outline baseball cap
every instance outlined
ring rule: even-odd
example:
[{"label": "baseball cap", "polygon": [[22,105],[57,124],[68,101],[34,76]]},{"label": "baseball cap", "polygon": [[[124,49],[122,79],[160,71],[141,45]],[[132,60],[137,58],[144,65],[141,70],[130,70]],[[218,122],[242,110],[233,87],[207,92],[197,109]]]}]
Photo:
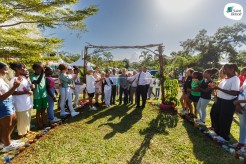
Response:
[{"label": "baseball cap", "polygon": [[72,66],[68,66],[67,69],[69,70],[73,70],[73,67]]}]

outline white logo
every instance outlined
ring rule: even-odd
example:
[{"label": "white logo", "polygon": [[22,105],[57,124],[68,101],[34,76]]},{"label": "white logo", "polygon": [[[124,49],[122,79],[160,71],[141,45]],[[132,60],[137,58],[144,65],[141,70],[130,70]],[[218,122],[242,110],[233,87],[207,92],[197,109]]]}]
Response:
[{"label": "white logo", "polygon": [[224,12],[225,17],[226,17],[233,20],[241,20],[243,16],[243,7],[239,4],[234,3],[230,3],[226,5],[223,12]]}]

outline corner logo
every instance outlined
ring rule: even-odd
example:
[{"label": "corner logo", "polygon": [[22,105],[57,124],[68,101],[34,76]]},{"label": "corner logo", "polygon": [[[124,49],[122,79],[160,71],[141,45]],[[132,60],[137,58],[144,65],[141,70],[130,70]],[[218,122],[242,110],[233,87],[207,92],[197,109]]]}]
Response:
[{"label": "corner logo", "polygon": [[232,12],[233,6],[232,7],[228,7],[226,12],[228,12],[226,13]]},{"label": "corner logo", "polygon": [[224,9],[224,13],[225,17],[226,17],[233,20],[241,20],[243,15],[243,7],[239,4],[234,3],[230,3],[226,5]]}]

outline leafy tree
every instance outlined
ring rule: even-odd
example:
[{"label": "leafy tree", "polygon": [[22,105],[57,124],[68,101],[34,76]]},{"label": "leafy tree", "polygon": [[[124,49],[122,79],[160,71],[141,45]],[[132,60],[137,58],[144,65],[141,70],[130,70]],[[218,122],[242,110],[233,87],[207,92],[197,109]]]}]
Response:
[{"label": "leafy tree", "polygon": [[99,10],[95,6],[91,6],[86,8],[82,10],[75,10],[70,7],[74,4],[79,1],[77,0],[21,0],[5,0],[1,1],[0,8],[0,15],[1,13],[0,22],[1,23],[0,27],[11,27],[22,24],[38,24],[39,27],[46,27],[55,28],[59,26],[65,26],[71,29],[76,30],[80,30],[84,31],[86,26],[83,20],[89,16],[93,15]]},{"label": "leafy tree", "polygon": [[187,58],[181,56],[177,56],[172,63],[173,66],[175,67],[182,68],[180,69],[185,70],[188,66],[189,63]]},{"label": "leafy tree", "polygon": [[189,39],[183,42],[181,42],[181,46],[183,47],[185,53],[188,54],[197,54],[200,56],[200,60],[198,62],[206,67],[209,67],[214,66],[219,64],[220,56],[220,51],[217,47],[213,38],[213,37],[207,35],[207,31],[204,29],[200,31],[199,32],[195,37],[194,39]]},{"label": "leafy tree", "polygon": [[95,54],[90,54],[89,57],[88,61],[89,61],[97,66],[102,66],[102,65],[104,61],[102,55],[99,53],[93,53]]},{"label": "leafy tree", "polygon": [[141,66],[141,64],[137,62],[132,62],[131,65],[132,68],[137,69]]},{"label": "leafy tree", "polygon": [[246,51],[245,50],[243,51],[239,51],[238,55],[237,53],[235,60],[234,58],[235,63],[239,66],[245,67],[246,65]]},{"label": "leafy tree", "polygon": [[55,28],[64,26],[72,30],[86,31],[86,27],[83,20],[90,16],[94,14],[99,10],[95,6],[91,6],[82,10],[75,10],[70,7],[78,1],[76,0],[68,0],[64,1],[48,0],[6,0],[0,2],[0,57],[13,57],[21,60],[25,58],[25,62],[29,63],[29,59],[36,58],[36,61],[44,60],[43,59],[42,55],[49,53],[52,53],[55,49],[60,47],[63,41],[59,39],[54,37],[50,38],[42,36],[42,31],[39,29],[41,28],[45,29],[47,27],[51,28]]},{"label": "leafy tree", "polygon": [[72,63],[76,61],[80,58],[80,54],[73,54],[66,52],[60,52],[59,55],[61,59],[67,63]]},{"label": "leafy tree", "polygon": [[219,49],[221,53],[228,55],[229,59],[229,62],[235,63],[237,58],[237,54],[238,54],[237,48],[242,47],[240,46],[246,45],[246,24],[241,23],[237,23],[232,26],[226,26],[218,29],[216,33],[214,35],[214,39],[216,42],[216,48],[218,48]]},{"label": "leafy tree", "polygon": [[[215,34],[211,36],[207,35],[207,31],[204,29],[200,31],[199,32],[195,37],[194,39],[188,39],[185,41],[180,43],[183,48],[183,51],[187,54],[194,54],[198,56],[197,64],[202,66],[206,68],[211,67],[217,67],[220,65],[219,62],[222,57],[222,56],[227,55],[229,58],[229,62],[236,62],[238,52],[237,49],[238,48],[246,44],[246,24],[241,23],[237,23],[232,26],[226,26],[218,29]],[[172,53],[173,56],[177,55],[174,53]]]},{"label": "leafy tree", "polygon": [[122,61],[126,64],[124,66],[127,70],[130,66],[130,62],[129,59],[125,59]]}]

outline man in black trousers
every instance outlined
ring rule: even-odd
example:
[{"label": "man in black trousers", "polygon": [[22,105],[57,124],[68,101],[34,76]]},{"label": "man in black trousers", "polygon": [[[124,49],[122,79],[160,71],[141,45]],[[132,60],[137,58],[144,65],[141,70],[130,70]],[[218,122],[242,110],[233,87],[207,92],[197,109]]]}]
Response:
[{"label": "man in black trousers", "polygon": [[113,82],[112,88],[111,99],[111,104],[115,105],[113,104],[115,104],[116,91],[117,87],[116,89],[116,84],[118,80],[118,76],[116,75],[116,71],[114,68],[112,71],[112,75],[111,73],[110,77]]},{"label": "man in black trousers", "polygon": [[145,67],[143,67],[143,71],[146,75],[146,79],[145,90],[145,95],[147,100],[147,96],[150,85],[152,79],[152,75],[148,72],[147,73],[147,68]]},{"label": "man in black trousers", "polygon": [[142,98],[142,109],[146,108],[145,107],[146,101],[147,96],[146,98],[146,91],[145,86],[147,82],[146,81],[146,73],[143,72],[143,67],[140,67],[139,69],[139,73],[135,75],[137,79],[137,104],[136,108],[140,108],[140,95]]}]

